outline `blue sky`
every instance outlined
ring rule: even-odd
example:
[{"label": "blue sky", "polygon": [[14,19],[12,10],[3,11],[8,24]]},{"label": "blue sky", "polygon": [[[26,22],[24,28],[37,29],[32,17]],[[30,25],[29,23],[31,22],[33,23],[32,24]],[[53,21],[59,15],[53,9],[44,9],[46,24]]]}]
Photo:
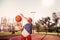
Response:
[{"label": "blue sky", "polygon": [[[47,16],[51,17],[53,12],[60,12],[60,0],[52,0],[54,1],[50,0],[52,1],[50,5],[49,2],[50,1],[42,2],[45,0],[0,0],[0,18],[4,16],[8,17],[13,18],[17,15],[21,13],[25,15],[24,16],[28,17],[32,17],[32,19],[34,15],[34,21],[36,21],[40,18],[43,17],[47,17]],[[34,14],[30,12],[36,12]]]}]

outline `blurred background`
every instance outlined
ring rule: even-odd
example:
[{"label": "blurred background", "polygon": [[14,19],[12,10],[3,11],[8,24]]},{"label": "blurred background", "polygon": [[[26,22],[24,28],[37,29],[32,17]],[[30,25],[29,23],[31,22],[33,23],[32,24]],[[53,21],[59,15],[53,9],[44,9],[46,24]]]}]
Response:
[{"label": "blurred background", "polygon": [[[1,30],[3,29],[3,27],[1,27],[3,25],[3,26],[17,26],[17,24],[15,20],[15,17],[16,15],[20,15],[20,13],[24,14],[25,17],[31,17],[33,19],[33,24],[34,24],[35,28],[37,27],[39,29],[39,26],[41,30],[40,31],[42,30],[41,27],[43,28],[44,27],[44,30],[48,29],[48,30],[52,30],[56,24],[57,25],[56,21],[53,21],[57,18],[59,19],[59,21],[57,20],[58,22],[60,22],[60,0],[0,0],[0,27],[1,27]],[[25,20],[23,19],[22,22],[19,23],[20,26],[21,24],[24,25],[25,22]],[[47,27],[49,24],[48,23],[50,23],[50,26],[52,25],[51,29],[50,29],[50,27],[48,27],[46,28],[45,24],[47,23]],[[45,20],[47,18],[47,21],[45,23],[41,23],[42,21],[41,20]],[[12,31],[9,29],[9,27],[4,28],[4,30],[8,31],[8,30]],[[18,28],[16,27],[16,29],[15,30],[18,30]],[[42,24],[44,24],[44,26],[41,26]],[[55,15],[55,17],[52,16]],[[54,22],[55,24],[53,25]],[[60,23],[58,23],[60,25]],[[22,23],[20,24],[20,23]],[[15,27],[13,29],[15,28]],[[33,28],[34,29],[34,27]],[[54,13],[55,13],[55,14]],[[23,20],[24,20],[24,21]],[[51,23],[50,22],[51,22]],[[41,24],[41,25],[40,25]],[[45,26],[45,27],[44,26]],[[57,26],[56,26],[57,27]],[[8,28],[8,29],[7,29]],[[37,29],[36,30],[37,30]],[[54,29],[55,30],[55,29]]]}]

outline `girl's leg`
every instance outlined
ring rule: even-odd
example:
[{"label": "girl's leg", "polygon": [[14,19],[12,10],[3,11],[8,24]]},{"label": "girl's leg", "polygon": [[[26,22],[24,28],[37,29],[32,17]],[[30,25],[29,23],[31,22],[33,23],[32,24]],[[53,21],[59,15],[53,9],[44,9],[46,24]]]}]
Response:
[{"label": "girl's leg", "polygon": [[26,40],[26,38],[25,37],[21,35],[20,40]]},{"label": "girl's leg", "polygon": [[31,37],[31,35],[29,35],[25,38],[28,40],[32,40]]}]

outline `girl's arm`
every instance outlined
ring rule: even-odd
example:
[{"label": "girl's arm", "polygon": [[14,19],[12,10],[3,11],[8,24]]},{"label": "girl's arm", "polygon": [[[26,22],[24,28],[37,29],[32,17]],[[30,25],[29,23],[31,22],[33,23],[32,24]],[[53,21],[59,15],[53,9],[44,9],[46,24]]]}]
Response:
[{"label": "girl's arm", "polygon": [[20,14],[23,18],[27,20],[27,18],[22,14]]}]

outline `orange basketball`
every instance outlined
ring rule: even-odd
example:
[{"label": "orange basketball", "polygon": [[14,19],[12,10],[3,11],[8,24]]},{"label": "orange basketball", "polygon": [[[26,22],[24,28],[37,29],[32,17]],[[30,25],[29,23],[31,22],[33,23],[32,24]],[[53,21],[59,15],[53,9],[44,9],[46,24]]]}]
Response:
[{"label": "orange basketball", "polygon": [[22,19],[23,18],[19,15],[18,14],[15,18],[16,22],[20,22]]}]

